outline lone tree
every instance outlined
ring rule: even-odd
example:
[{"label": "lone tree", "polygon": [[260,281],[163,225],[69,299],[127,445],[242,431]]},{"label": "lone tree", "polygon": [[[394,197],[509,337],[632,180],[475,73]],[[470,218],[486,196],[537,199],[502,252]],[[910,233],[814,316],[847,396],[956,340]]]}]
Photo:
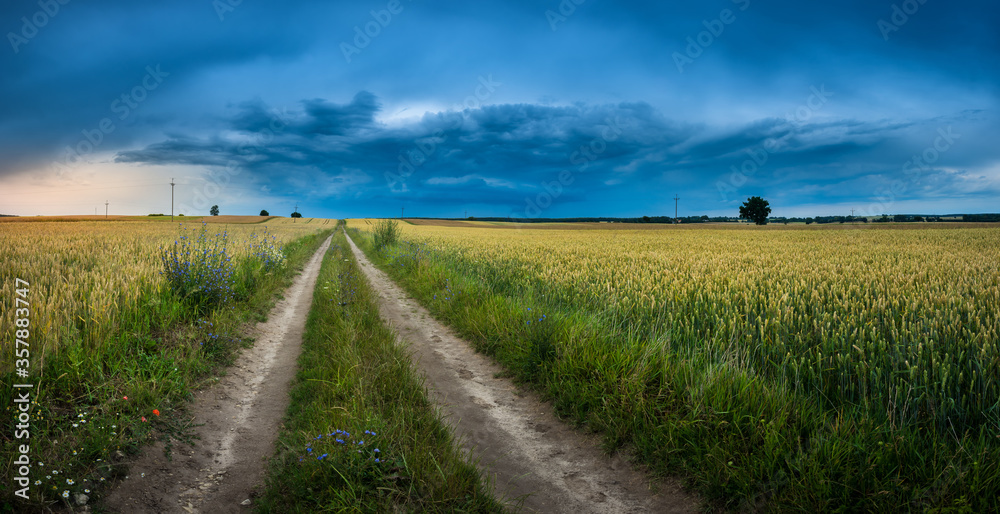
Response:
[{"label": "lone tree", "polygon": [[218,216],[220,211],[218,205],[213,205],[210,210],[210,215],[214,216]]},{"label": "lone tree", "polygon": [[298,212],[293,212],[291,215],[292,218],[301,218],[302,216],[302,214]]},{"label": "lone tree", "polygon": [[267,210],[261,210],[260,212],[260,216],[269,216],[269,214]]},{"label": "lone tree", "polygon": [[771,212],[768,202],[761,197],[755,196],[750,198],[739,208],[740,218],[748,219],[754,222],[758,225],[766,225],[768,221],[768,217]]}]

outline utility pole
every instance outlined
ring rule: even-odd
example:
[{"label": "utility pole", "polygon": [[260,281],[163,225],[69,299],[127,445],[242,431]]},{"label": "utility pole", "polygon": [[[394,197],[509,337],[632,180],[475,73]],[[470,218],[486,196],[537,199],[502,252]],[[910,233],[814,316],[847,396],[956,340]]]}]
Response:
[{"label": "utility pole", "polygon": [[678,217],[678,204],[679,198],[675,193],[675,199],[674,197],[675,203],[675,216],[674,221],[676,224]]},{"label": "utility pole", "polygon": [[174,188],[175,184],[174,182],[174,178],[172,178],[170,183],[171,187],[171,222],[173,222],[174,218]]},{"label": "utility pole", "polygon": [[402,219],[404,215],[405,209],[405,207],[401,207],[401,215],[400,219]]},{"label": "utility pole", "polygon": [[106,206],[106,220],[108,216],[108,208],[109,202],[107,199],[105,204]]},{"label": "utility pole", "polygon": [[[298,213],[298,207],[297,202],[296,202],[294,210],[294,213]],[[293,223],[296,223],[296,218],[297,217],[293,216]]]}]

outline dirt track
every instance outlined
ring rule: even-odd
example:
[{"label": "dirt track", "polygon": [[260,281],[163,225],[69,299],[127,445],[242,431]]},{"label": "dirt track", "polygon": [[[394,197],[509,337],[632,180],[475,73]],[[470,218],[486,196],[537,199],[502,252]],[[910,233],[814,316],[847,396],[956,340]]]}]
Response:
[{"label": "dirt track", "polygon": [[623,456],[608,457],[601,451],[598,437],[580,433],[554,417],[551,405],[540,401],[535,395],[519,391],[509,380],[494,378],[501,369],[431,317],[429,313],[371,264],[349,238],[351,247],[369,281],[379,293],[382,316],[409,346],[415,362],[425,375],[434,400],[443,410],[466,449],[473,454],[492,477],[500,495],[513,502],[523,501],[524,510],[549,513],[672,512],[692,512],[698,509],[698,501],[671,481],[650,484],[646,474],[636,471]]},{"label": "dirt track", "polygon": [[272,456],[279,427],[289,404],[289,385],[296,372],[304,328],[323,256],[332,241],[329,237],[310,260],[279,303],[272,309],[267,322],[258,324],[254,334],[256,341],[252,349],[243,351],[225,376],[217,384],[197,392],[190,412],[194,424],[204,424],[195,429],[197,440],[195,449],[183,444],[175,444],[172,461],[165,458],[162,443],[148,447],[130,463],[129,476],[115,487],[105,500],[105,508],[124,513],[203,512],[222,513],[251,511],[253,489],[263,483],[266,457]]},{"label": "dirt track", "polygon": [[[558,513],[619,512],[694,512],[699,502],[673,482],[652,482],[620,455],[609,457],[601,452],[599,438],[572,429],[554,417],[551,406],[518,389],[508,380],[495,378],[501,369],[453,334],[372,265],[351,241],[351,247],[368,279],[379,293],[381,313],[410,348],[415,361],[425,376],[434,401],[440,405],[466,449],[476,457],[497,486],[497,492],[513,506],[532,512]],[[255,347],[242,353],[220,382],[197,393],[191,412],[196,429],[196,446],[176,445],[170,462],[164,456],[162,442],[147,448],[130,463],[129,477],[116,485],[103,502],[103,508],[124,513],[199,512],[225,513],[251,510],[254,492],[263,482],[266,457],[273,455],[274,443],[288,403],[289,384],[294,376],[304,328],[322,258],[329,245],[328,238],[270,314],[268,322],[257,325]]]}]

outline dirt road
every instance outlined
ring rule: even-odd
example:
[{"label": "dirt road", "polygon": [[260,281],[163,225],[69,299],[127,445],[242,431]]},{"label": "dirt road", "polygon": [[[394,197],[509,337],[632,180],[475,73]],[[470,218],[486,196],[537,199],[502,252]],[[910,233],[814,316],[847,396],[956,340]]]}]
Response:
[{"label": "dirt road", "polygon": [[[551,406],[518,389],[509,380],[494,378],[502,370],[434,319],[380,271],[375,269],[351,241],[351,247],[368,279],[379,293],[382,315],[410,347],[416,363],[427,378],[433,401],[439,403],[466,449],[474,455],[494,481],[501,497],[527,511],[551,513],[690,512],[697,510],[698,502],[673,482],[652,482],[621,456],[607,457],[600,449],[598,437],[576,431],[554,417]],[[165,459],[162,443],[148,447],[130,463],[129,478],[116,485],[103,502],[105,509],[124,513],[201,512],[224,513],[251,510],[253,489],[263,483],[266,457],[271,457],[280,424],[288,405],[289,385],[295,374],[302,336],[322,258],[331,241],[327,239],[270,314],[268,322],[257,325],[255,347],[243,352],[219,383],[198,392],[190,411],[195,423],[196,446],[175,445],[172,460]]]},{"label": "dirt road", "polygon": [[243,351],[225,377],[212,386],[197,392],[190,413],[194,417],[196,444],[195,449],[183,444],[175,444],[171,461],[165,459],[162,442],[149,447],[130,463],[129,477],[117,485],[104,502],[106,508],[123,513],[205,512],[220,513],[251,511],[251,491],[264,482],[265,458],[272,456],[280,423],[289,404],[289,385],[296,372],[303,333],[322,259],[331,242],[329,237],[310,260],[279,303],[272,309],[267,322],[258,324],[254,334],[256,341],[252,349]]},{"label": "dirt road", "polygon": [[410,347],[414,360],[425,375],[434,400],[443,410],[467,451],[471,451],[494,480],[499,494],[511,502],[522,501],[523,510],[549,513],[692,512],[699,508],[697,499],[681,490],[676,483],[660,481],[651,484],[647,476],[636,470],[621,456],[609,457],[601,451],[599,437],[580,433],[554,417],[551,405],[540,401],[534,394],[521,392],[508,380],[494,377],[502,370],[486,357],[473,351],[470,345],[432,318],[430,314],[379,270],[375,268],[349,239],[353,251],[367,277],[379,294],[382,315]]}]

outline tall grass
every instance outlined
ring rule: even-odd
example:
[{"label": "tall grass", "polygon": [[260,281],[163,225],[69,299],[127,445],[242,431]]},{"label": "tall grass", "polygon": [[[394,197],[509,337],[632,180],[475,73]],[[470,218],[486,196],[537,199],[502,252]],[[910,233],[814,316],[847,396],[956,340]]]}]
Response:
[{"label": "tall grass", "polygon": [[407,354],[378,315],[378,295],[370,288],[353,257],[342,231],[324,258],[307,326],[289,413],[271,469],[267,489],[257,503],[261,512],[316,512],[325,511],[384,512],[414,511],[431,512],[499,512],[503,510],[482,483],[477,468],[466,462],[428,398]]},{"label": "tall grass", "polygon": [[562,413],[603,432],[608,449],[626,444],[661,474],[683,470],[704,494],[733,509],[887,510],[941,508],[997,510],[1000,481],[998,311],[1000,233],[994,230],[734,231],[552,231],[403,227],[409,243],[372,257],[435,313],[528,382],[550,395]]},{"label": "tall grass", "polygon": [[380,219],[375,224],[373,228],[373,241],[376,248],[382,249],[390,247],[394,245],[399,241],[400,229],[399,224],[396,220],[390,219]]}]

